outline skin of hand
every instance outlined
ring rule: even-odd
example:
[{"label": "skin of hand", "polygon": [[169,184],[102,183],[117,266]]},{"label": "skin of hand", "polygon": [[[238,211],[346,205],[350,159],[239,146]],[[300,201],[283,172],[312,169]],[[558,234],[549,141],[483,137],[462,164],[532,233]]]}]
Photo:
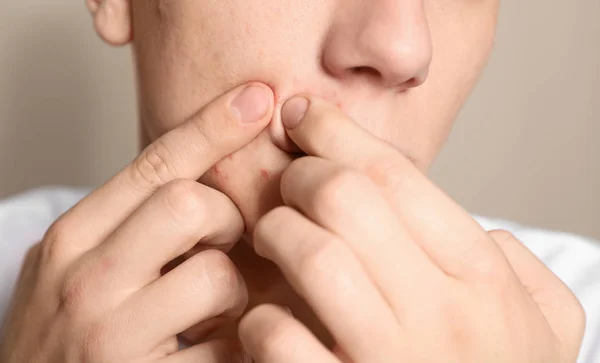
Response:
[{"label": "skin of hand", "polygon": [[[450,288],[451,284],[441,278],[434,279],[434,272],[417,277],[407,270],[423,266],[414,263],[407,264],[406,244],[413,241],[441,270],[446,266],[432,257],[444,252],[455,252],[458,258],[470,259],[465,264],[480,261],[467,255],[473,252],[466,243],[477,238],[518,249],[520,245],[506,233],[489,237],[460,208],[447,201],[446,198],[410,165],[405,165],[404,156],[411,156],[413,165],[425,173],[446,138],[456,114],[473,87],[487,59],[492,43],[497,1],[313,1],[310,0],[191,1],[192,0],[146,2],[143,0],[121,1],[121,0],[87,1],[99,35],[110,44],[124,44],[132,41],[140,90],[140,121],[149,142],[178,127],[181,122],[224,90],[249,80],[264,80],[275,92],[277,109],[292,95],[300,92],[316,93],[341,106],[356,123],[380,139],[405,151],[404,156],[395,154],[395,158],[384,158],[365,171],[365,165],[352,165],[352,175],[360,174],[364,184],[358,194],[372,197],[364,207],[372,208],[371,201],[377,199],[367,192],[375,184],[378,190],[400,190],[398,197],[415,197],[431,202],[420,205],[423,202],[401,205],[416,214],[405,216],[394,210],[391,213],[401,216],[395,230],[405,232],[388,240],[369,238],[368,245],[375,252],[385,249],[378,242],[392,240],[400,244],[381,258],[381,265],[389,269],[405,267],[401,274],[392,272],[403,297],[380,312],[370,310],[377,304],[348,313],[324,314],[324,309],[299,287],[299,282],[314,277],[315,289],[310,294],[316,296],[331,285],[322,277],[343,277],[348,260],[331,262],[326,258],[320,273],[309,265],[317,263],[310,256],[303,259],[307,277],[287,271],[285,277],[308,302],[333,334],[337,344],[334,357],[317,344],[292,345],[289,340],[308,341],[302,339],[301,326],[296,320],[280,319],[279,310],[261,306],[247,317],[241,331],[248,348],[260,362],[271,353],[271,360],[290,362],[294,354],[285,352],[285,349],[306,350],[312,360],[318,358],[319,348],[324,361],[346,356],[359,362],[381,361],[377,356],[365,360],[348,344],[349,338],[340,339],[340,333],[330,319],[346,320],[348,317],[387,313],[399,322],[394,329],[414,333],[414,337],[394,341],[392,347],[403,344],[409,348],[402,353],[417,355],[424,352],[423,360],[435,355],[437,361],[446,353],[450,362],[470,354],[480,360],[492,341],[503,337],[517,341],[516,348],[539,344],[547,334],[530,335],[532,326],[537,326],[529,319],[502,320],[493,314],[514,302],[504,297],[493,299],[485,294],[498,294],[498,289],[513,287],[516,283],[510,284],[511,267],[534,301],[543,301],[530,309],[543,311],[544,316],[569,316],[567,322],[574,326],[570,329],[548,328],[564,337],[582,324],[582,312],[560,283],[543,284],[542,281],[557,281],[539,272],[545,268],[535,268],[535,258],[513,258],[505,252],[510,268],[484,258],[474,268],[473,281],[463,283],[462,275],[454,277],[457,292]],[[261,216],[280,202],[281,171],[291,175],[294,168],[287,168],[294,159],[288,154],[292,141],[283,133],[279,112],[273,112],[272,123],[243,148],[222,160],[204,174],[201,182],[226,194],[240,211],[246,227],[246,235],[253,235],[255,221],[263,220],[263,229],[268,230],[268,220],[282,209],[277,209],[262,220]],[[250,306],[267,301],[291,307],[295,318],[308,327],[310,318],[294,304],[302,304],[273,264],[255,255],[254,250],[245,244],[237,244],[228,255],[240,270],[250,291]],[[324,151],[335,149],[345,151],[351,157],[351,149],[356,149],[356,161],[373,160],[374,151],[380,150],[384,141],[374,142],[370,146],[381,146],[369,151],[359,140],[371,140],[369,137],[345,138],[338,146],[329,145],[343,136],[332,137],[318,144],[323,146],[323,153],[311,152],[301,140],[293,140],[313,156],[351,168],[340,159],[328,158]],[[99,344],[99,350],[111,345],[105,362],[113,358],[113,348],[137,343],[122,334],[130,334],[123,329],[121,334],[110,329],[103,330],[106,322],[73,323],[72,327],[89,326],[87,351]],[[34,356],[31,347],[38,347],[38,341],[49,341],[44,346],[54,346],[57,353],[66,348],[33,329],[34,323],[24,322],[25,311],[13,313],[23,322],[10,321],[13,342],[21,339],[21,353]],[[370,253],[354,253],[352,240],[336,230],[328,232],[346,249],[339,254],[347,257],[351,251],[365,272],[356,278],[365,275],[383,286],[386,280],[383,272],[375,274],[363,267]],[[29,317],[39,326],[53,328],[54,336],[78,337],[59,325],[67,322],[56,319],[56,311]],[[45,306],[52,296],[65,296],[57,289],[39,296],[35,306],[33,292],[38,291],[21,283],[18,295],[26,307]],[[357,331],[348,325],[348,336],[372,333],[378,337],[389,325],[380,326],[369,318]],[[82,233],[79,226],[86,223],[58,223],[49,235],[74,240],[68,233]],[[200,345],[197,352],[186,355],[191,362],[209,357],[205,352],[218,350],[214,345]],[[160,319],[147,321],[131,335],[157,328],[154,325],[160,325],[172,318],[165,313]],[[29,263],[23,278],[31,284],[40,283],[36,263]],[[525,330],[510,331],[518,335],[501,334],[502,323],[530,323]],[[358,215],[361,222],[351,226],[366,228],[364,224],[374,219],[371,214],[355,209],[350,217]],[[329,288],[330,304],[354,303],[344,300],[348,296]],[[334,192],[329,201],[313,201],[314,210],[327,209],[327,203],[346,198]],[[282,245],[271,248],[300,247],[312,238],[303,239],[302,242],[281,238]],[[553,312],[549,307],[559,305],[554,299],[559,299],[573,312]],[[149,165],[165,165],[154,170],[181,171],[158,159]],[[317,218],[297,206],[295,208],[312,226]],[[524,312],[516,302],[514,309],[502,311],[507,318]],[[194,329],[189,335],[203,342],[203,327]],[[108,214],[126,216],[116,205],[129,199],[123,197]],[[481,344],[481,357],[470,350],[472,340]],[[531,292],[529,286],[553,286],[557,289],[541,289],[545,293]],[[187,280],[181,290],[198,287],[196,280]],[[256,326],[256,341],[248,338],[248,329]],[[281,264],[274,253],[260,252],[275,262]],[[356,301],[365,302],[364,294],[357,287]],[[285,220],[286,231],[294,232],[291,227],[299,224]],[[169,292],[152,297],[158,300],[159,307]],[[345,133],[343,124],[338,125],[341,128],[322,134]],[[77,339],[70,339],[71,351],[77,351]],[[388,204],[398,204],[397,198],[384,197]],[[414,229],[426,235],[405,236]],[[388,337],[370,348],[372,351],[381,347]],[[389,223],[380,222],[384,232],[390,230]],[[284,349],[285,359],[279,359],[277,349]],[[97,216],[97,211],[108,207],[94,208],[88,214]],[[103,358],[101,354],[83,354],[90,358]],[[104,206],[105,191],[96,204]],[[429,210],[435,198],[439,210]],[[31,260],[42,260],[33,250]],[[391,291],[387,284],[376,291]],[[177,311],[185,312],[182,306],[170,306]],[[559,344],[568,356],[567,344]],[[493,302],[482,307],[485,297]],[[285,202],[288,205],[295,205],[288,196]],[[354,279],[345,288],[350,293]],[[477,324],[486,324],[482,334]],[[80,267],[69,267],[72,275]],[[478,281],[480,290],[470,289]],[[146,305],[154,307],[154,301],[146,300]],[[401,315],[403,305],[410,314]],[[24,338],[28,333],[40,339]],[[210,125],[214,130],[221,130],[219,125]],[[187,309],[197,309],[197,304],[191,304]],[[423,185],[430,186],[430,190],[422,191]],[[139,260],[129,259],[128,263],[139,263]],[[263,251],[270,251],[265,241]],[[175,158],[185,156],[176,151]],[[492,347],[498,349],[503,346],[498,343]],[[385,189],[380,184],[393,184]],[[412,290],[404,293],[407,284]],[[169,344],[174,344],[174,339],[168,338]],[[447,219],[434,217],[443,214]],[[408,223],[417,219],[422,223]],[[437,253],[434,248],[445,248]],[[331,244],[319,243],[327,248]],[[399,356],[392,356],[393,363]],[[453,324],[459,320],[465,324]]]},{"label": "skin of hand", "polygon": [[[237,342],[225,340],[213,340],[178,351],[178,334],[193,326],[193,336],[200,338],[226,321],[238,318],[246,307],[248,296],[245,284],[237,269],[225,253],[237,242],[244,231],[243,218],[231,200],[220,192],[199,183],[195,180],[218,161],[246,145],[268,125],[274,106],[273,90],[263,84],[255,83],[234,88],[206,106],[179,127],[163,135],[142,152],[140,156],[104,185],[90,194],[55,222],[40,243],[30,250],[26,258],[0,342],[0,361],[4,363],[77,363],[152,362],[175,363],[202,362],[242,362],[248,360]],[[184,262],[165,273],[160,271],[169,261],[192,249],[196,252]]]},{"label": "skin of hand", "polygon": [[282,115],[289,137],[309,155],[295,160],[282,175],[281,188],[284,205],[273,210],[259,220],[254,233],[254,247],[257,253],[277,264],[293,288],[314,310],[337,342],[332,353],[298,320],[275,305],[258,305],[241,320],[239,332],[244,347],[258,363],[332,362],[378,363],[385,362],[484,362],[563,363],[576,361],[585,325],[585,316],[581,306],[567,287],[512,235],[504,231],[485,232],[468,214],[437,188],[398,151],[363,129],[336,108],[316,97],[299,96],[284,104]]},{"label": "skin of hand", "polygon": [[[226,90],[249,81],[259,81],[269,85],[275,93],[275,107],[270,124],[250,144],[222,160],[200,178],[200,182],[227,195],[241,211],[246,229],[244,239],[250,243],[256,222],[266,213],[282,203],[279,187],[282,173],[296,157],[294,144],[286,134],[280,118],[282,104],[293,95],[307,93],[320,96],[339,107],[359,125],[399,150],[424,174],[444,144],[457,114],[475,85],[489,57],[494,40],[498,0],[324,0],[180,0],[176,1],[118,0],[87,0],[94,28],[101,39],[112,45],[131,44],[138,93],[140,126],[145,145],[167,132]],[[228,254],[243,276],[249,293],[249,308],[267,302],[289,307],[297,318],[323,340],[327,340],[326,333],[309,307],[296,294],[273,263],[258,256],[247,243],[238,243]],[[229,326],[210,336],[236,338],[237,327]]]}]

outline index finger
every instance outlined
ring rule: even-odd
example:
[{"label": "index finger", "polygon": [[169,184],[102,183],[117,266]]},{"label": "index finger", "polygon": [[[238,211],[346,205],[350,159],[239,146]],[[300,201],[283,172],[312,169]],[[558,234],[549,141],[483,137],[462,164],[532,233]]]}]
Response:
[{"label": "index finger", "polygon": [[70,232],[67,238],[73,242],[70,246],[72,253],[81,253],[102,241],[152,194],[159,188],[170,181],[177,179],[187,179],[196,180],[218,161],[243,147],[255,138],[269,122],[273,111],[274,97],[273,91],[266,85],[254,82],[250,84],[238,87],[224,94],[206,106],[180,126],[166,133],[151,144],[131,163],[101,187],[89,195],[56,222]]},{"label": "index finger", "polygon": [[[487,234],[471,216],[420,172],[411,162],[394,148],[357,124],[337,108],[318,98],[308,95],[295,98],[287,102],[282,109],[282,118],[291,139],[307,154],[338,162],[364,172],[383,192],[402,226],[408,231],[414,240],[444,272],[452,276],[471,277],[478,270],[488,270],[491,262],[509,265],[497,245],[491,241]],[[302,120],[293,125],[292,118]]]}]

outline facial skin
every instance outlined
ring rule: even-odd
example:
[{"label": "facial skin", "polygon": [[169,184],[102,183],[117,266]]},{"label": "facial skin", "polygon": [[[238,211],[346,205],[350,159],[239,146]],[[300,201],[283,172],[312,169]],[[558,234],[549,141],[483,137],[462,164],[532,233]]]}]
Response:
[{"label": "facial skin", "polygon": [[[322,0],[130,0],[109,0],[101,7],[93,0],[87,1],[94,14],[97,32],[109,43],[120,44],[132,41],[138,77],[141,123],[146,141],[151,141],[173,128],[217,96],[237,85],[254,80],[269,84],[275,90],[277,110],[270,126],[248,146],[222,161],[201,179],[203,183],[222,191],[238,206],[244,218],[249,237],[258,218],[280,203],[278,179],[294,157],[295,147],[285,135],[278,112],[285,100],[298,93],[310,93],[323,97],[339,107],[367,130],[396,147],[425,173],[445,141],[458,112],[478,79],[491,50],[497,14],[497,0]],[[251,292],[251,305],[264,300],[272,300],[288,306],[310,326],[313,320],[278,276],[273,266],[255,256],[251,250],[241,244],[231,254],[244,276]]]}]

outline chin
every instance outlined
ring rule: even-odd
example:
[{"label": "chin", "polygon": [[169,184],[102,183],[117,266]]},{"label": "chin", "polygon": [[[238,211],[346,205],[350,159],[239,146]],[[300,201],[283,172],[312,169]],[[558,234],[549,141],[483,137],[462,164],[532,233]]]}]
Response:
[{"label": "chin", "polygon": [[251,242],[251,237],[258,219],[274,208],[283,204],[280,192],[280,182],[281,176],[287,167],[300,154],[293,154],[283,150],[273,142],[269,129],[265,129],[259,136],[243,148],[232,154],[219,162],[199,179],[201,183],[220,191],[229,197],[238,208],[243,217],[246,227],[244,238],[247,242]]}]

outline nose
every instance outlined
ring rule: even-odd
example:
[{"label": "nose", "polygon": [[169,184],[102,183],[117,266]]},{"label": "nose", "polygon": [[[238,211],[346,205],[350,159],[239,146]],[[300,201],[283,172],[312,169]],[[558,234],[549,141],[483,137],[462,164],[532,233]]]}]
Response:
[{"label": "nose", "polygon": [[347,0],[336,12],[336,17],[329,31],[323,54],[323,65],[327,72],[339,78],[374,77],[385,87],[403,91],[420,85],[426,80],[432,56],[432,45],[423,0]]}]

